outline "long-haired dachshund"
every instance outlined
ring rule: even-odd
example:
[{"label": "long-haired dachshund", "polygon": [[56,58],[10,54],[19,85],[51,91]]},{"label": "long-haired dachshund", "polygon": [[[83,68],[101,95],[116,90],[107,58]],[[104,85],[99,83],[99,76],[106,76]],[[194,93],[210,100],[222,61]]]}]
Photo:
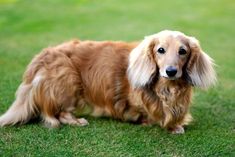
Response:
[{"label": "long-haired dachshund", "polygon": [[207,54],[203,52],[198,42],[195,38],[187,36],[180,32],[166,30],[147,37],[140,43],[115,42],[109,41],[100,42],[92,41],[80,41],[76,40],[53,47],[46,48],[32,60],[24,74],[23,80],[16,93],[16,99],[6,113],[0,117],[0,126],[11,125],[28,122],[32,118],[40,116],[47,127],[58,127],[61,123],[82,126],[89,124],[84,118],[76,118],[73,114],[74,110],[81,108],[85,105],[90,105],[93,109],[91,115],[111,117],[124,121],[137,122],[152,124],[158,124],[162,127],[167,129],[173,133],[184,133],[183,126],[188,124],[192,120],[189,110],[192,94],[192,87],[207,88],[216,82],[216,75],[213,66],[213,61]]}]

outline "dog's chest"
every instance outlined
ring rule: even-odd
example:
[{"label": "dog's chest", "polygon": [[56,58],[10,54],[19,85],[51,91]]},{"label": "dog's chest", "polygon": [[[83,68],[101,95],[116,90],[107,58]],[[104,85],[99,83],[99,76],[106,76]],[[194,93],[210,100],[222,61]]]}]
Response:
[{"label": "dog's chest", "polygon": [[181,94],[181,93],[185,91],[185,89],[184,88],[180,88],[176,86],[176,87],[163,86],[163,87],[157,89],[156,93],[160,100],[169,103],[167,104],[172,104],[177,102],[178,101]]}]

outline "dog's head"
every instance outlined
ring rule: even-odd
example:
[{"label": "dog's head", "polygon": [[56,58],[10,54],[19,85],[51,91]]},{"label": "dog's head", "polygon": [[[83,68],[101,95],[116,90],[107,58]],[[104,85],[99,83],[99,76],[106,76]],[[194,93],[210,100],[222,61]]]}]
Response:
[{"label": "dog's head", "polygon": [[167,79],[172,80],[185,79],[191,84],[202,88],[206,88],[212,85],[216,82],[216,75],[213,66],[214,65],[213,61],[201,48],[197,39],[187,36],[181,32],[165,30],[156,34],[146,37],[130,54],[129,58],[128,73],[128,77],[131,83],[134,88],[144,87],[152,81],[153,76],[163,77]]}]

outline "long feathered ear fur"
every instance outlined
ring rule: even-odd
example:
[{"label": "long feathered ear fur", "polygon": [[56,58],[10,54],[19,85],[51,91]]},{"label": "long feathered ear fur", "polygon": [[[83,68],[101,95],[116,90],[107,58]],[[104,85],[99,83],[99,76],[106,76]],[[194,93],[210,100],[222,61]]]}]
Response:
[{"label": "long feathered ear fur", "polygon": [[128,67],[127,72],[128,78],[133,88],[138,88],[143,87],[149,83],[150,82],[153,75],[156,71],[157,67],[157,65],[152,52],[153,52],[153,48],[157,41],[155,41],[153,36],[147,36],[135,49],[134,48],[130,54],[129,59]]},{"label": "long feathered ear fur", "polygon": [[216,78],[216,74],[214,68],[214,64],[215,66],[213,59],[204,52],[202,50],[198,41],[198,40],[193,37],[189,37],[189,45],[191,52],[190,58],[188,62],[186,67],[186,71],[188,75],[188,81],[193,85],[199,87],[203,89],[206,89],[212,85],[215,85],[217,79]]}]

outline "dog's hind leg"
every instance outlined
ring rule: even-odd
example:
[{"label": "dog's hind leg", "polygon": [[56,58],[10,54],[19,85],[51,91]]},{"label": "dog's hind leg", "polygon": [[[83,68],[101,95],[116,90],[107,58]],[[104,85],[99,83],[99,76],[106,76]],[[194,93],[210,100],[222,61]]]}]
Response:
[{"label": "dog's hind leg", "polygon": [[49,128],[56,128],[60,126],[60,121],[56,118],[53,116],[43,115],[43,121],[45,126]]},{"label": "dog's hind leg", "polygon": [[75,125],[80,126],[84,126],[89,124],[87,120],[83,118],[76,118],[76,117],[71,114],[73,113],[67,112],[61,112],[59,115],[59,121],[64,124]]}]

